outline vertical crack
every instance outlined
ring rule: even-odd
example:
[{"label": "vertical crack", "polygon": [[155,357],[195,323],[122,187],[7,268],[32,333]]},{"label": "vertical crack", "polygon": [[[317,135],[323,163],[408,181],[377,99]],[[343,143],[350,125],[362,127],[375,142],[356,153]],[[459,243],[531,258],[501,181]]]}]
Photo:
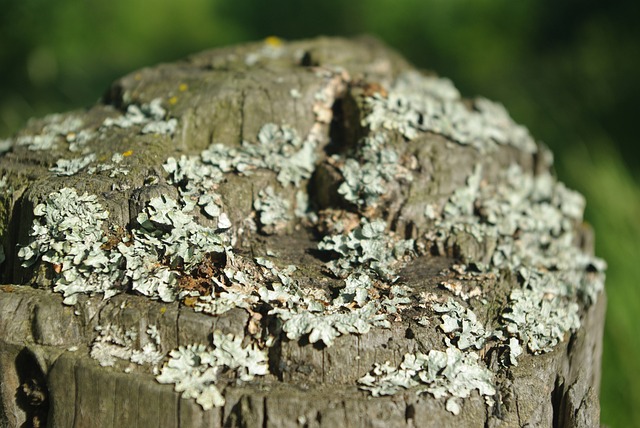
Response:
[{"label": "vertical crack", "polygon": [[551,394],[551,402],[553,410],[553,422],[552,426],[555,428],[559,428],[564,426],[564,409],[565,405],[564,392],[564,380],[561,376],[557,377],[555,382],[555,386]]},{"label": "vertical crack", "polygon": [[263,397],[263,415],[262,426],[263,428],[267,428],[268,426],[268,415],[267,396]]}]

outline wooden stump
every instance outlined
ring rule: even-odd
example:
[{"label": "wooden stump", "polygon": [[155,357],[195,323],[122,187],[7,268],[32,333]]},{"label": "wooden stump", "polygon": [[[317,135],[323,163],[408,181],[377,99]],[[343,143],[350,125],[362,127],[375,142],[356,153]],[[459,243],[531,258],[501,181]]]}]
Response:
[{"label": "wooden stump", "polygon": [[0,426],[122,427],[285,426],[475,427],[548,426],[590,427],[599,425],[600,365],[605,306],[603,262],[593,257],[591,232],[582,224],[583,198],[554,180],[550,153],[510,118],[501,106],[483,99],[463,100],[449,80],[417,72],[405,60],[375,40],[318,39],[288,43],[272,37],[263,42],[213,50],[177,62],[139,70],[115,82],[99,104],[88,109],[37,119],[0,147],[2,245],[5,256],[0,294]]}]

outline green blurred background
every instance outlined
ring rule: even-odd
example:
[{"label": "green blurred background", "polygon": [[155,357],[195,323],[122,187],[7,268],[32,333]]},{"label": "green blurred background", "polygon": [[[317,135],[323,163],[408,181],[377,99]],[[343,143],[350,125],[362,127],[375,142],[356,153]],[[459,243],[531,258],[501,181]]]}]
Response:
[{"label": "green blurred background", "polygon": [[112,80],[141,66],[172,60],[203,49],[275,35],[287,39],[326,35],[374,34],[399,50],[418,66],[451,78],[466,96],[482,95],[502,102],[517,121],[527,125],[535,136],[554,149],[559,178],[587,196],[587,219],[597,230],[597,253],[609,262],[607,286],[609,302],[606,325],[602,387],[602,422],[612,427],[640,427],[640,339],[638,335],[640,308],[640,260],[640,151],[637,138],[640,56],[640,3],[631,1],[469,0],[326,0],[320,3],[291,0],[252,1],[192,0],[173,1],[99,0],[4,0],[0,20],[0,138],[9,136],[30,117],[89,105],[98,99]]}]

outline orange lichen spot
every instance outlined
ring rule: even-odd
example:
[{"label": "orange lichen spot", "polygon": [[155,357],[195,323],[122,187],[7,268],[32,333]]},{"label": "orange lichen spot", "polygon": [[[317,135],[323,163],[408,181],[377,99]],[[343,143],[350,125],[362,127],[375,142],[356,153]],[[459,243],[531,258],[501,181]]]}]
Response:
[{"label": "orange lichen spot", "polygon": [[185,83],[181,83],[179,86],[179,90],[180,92],[184,92],[188,90],[188,85]]},{"label": "orange lichen spot", "polygon": [[193,308],[198,300],[197,297],[193,297],[189,296],[189,297],[184,298],[183,303],[185,306]]},{"label": "orange lichen spot", "polygon": [[128,157],[132,155],[133,154],[133,150],[128,150],[122,153],[123,158],[124,157]]},{"label": "orange lichen spot", "polygon": [[178,97],[177,96],[173,96],[168,99],[168,103],[171,105],[175,105],[177,103],[178,99]]},{"label": "orange lichen spot", "polygon": [[61,264],[53,264],[53,269],[56,274],[58,274],[62,271],[63,265]]},{"label": "orange lichen spot", "polygon": [[278,47],[282,45],[283,44],[283,40],[278,37],[274,36],[269,36],[264,40],[265,44],[266,44],[273,47]]},{"label": "orange lichen spot", "polygon": [[162,314],[166,313],[167,309],[167,308],[163,306],[164,307],[160,308],[160,313]]},{"label": "orange lichen spot", "polygon": [[389,95],[387,91],[382,85],[378,83],[373,82],[365,85],[364,84],[363,90],[365,96],[370,97],[376,94],[378,94],[381,96],[385,98]]},{"label": "orange lichen spot", "polygon": [[0,288],[1,291],[9,293],[15,291],[16,289],[14,286],[10,285],[2,285]]}]

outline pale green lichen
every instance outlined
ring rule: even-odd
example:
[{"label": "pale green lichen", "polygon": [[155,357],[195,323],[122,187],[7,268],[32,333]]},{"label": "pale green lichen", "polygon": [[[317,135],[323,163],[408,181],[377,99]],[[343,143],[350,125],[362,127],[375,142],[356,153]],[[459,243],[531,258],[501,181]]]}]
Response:
[{"label": "pale green lichen", "polygon": [[101,163],[95,166],[88,168],[87,171],[89,174],[93,174],[105,172],[109,171],[109,177],[113,178],[119,175],[128,175],[130,171],[129,169],[122,166],[124,160],[124,156],[120,153],[114,153],[111,158],[111,163]]},{"label": "pale green lichen", "polygon": [[26,147],[30,150],[34,151],[51,150],[57,147],[58,136],[50,134],[43,134],[41,135],[26,135],[17,137],[15,141],[15,146],[21,146]]},{"label": "pale green lichen", "polygon": [[276,172],[278,182],[284,186],[292,184],[297,187],[306,179],[310,178],[315,169],[316,155],[316,142],[309,140],[302,140],[295,129],[285,125],[279,126],[270,122],[263,126],[259,132],[257,145],[244,141],[241,147],[231,147],[220,144],[214,144],[200,154],[203,163],[215,166],[222,172],[229,172],[234,171],[240,174],[249,175],[253,169],[269,169]]},{"label": "pale green lichen", "polygon": [[125,270],[127,277],[131,279],[132,290],[151,297],[158,297],[164,301],[173,301],[176,297],[176,282],[182,271],[188,273],[205,260],[207,256],[214,253],[223,254],[225,250],[225,238],[214,230],[197,224],[192,216],[179,207],[175,200],[165,197],[151,198],[146,208],[136,217],[140,227],[133,230],[132,241],[120,243],[117,248],[127,262]]},{"label": "pale green lichen", "polygon": [[287,224],[291,219],[291,205],[284,195],[275,193],[273,187],[268,186],[258,192],[258,197],[254,202],[253,206],[257,213],[259,222],[262,232],[269,234],[277,233],[285,228]]},{"label": "pale green lichen", "polygon": [[49,169],[49,171],[59,176],[69,176],[74,175],[86,168],[89,165],[96,160],[96,155],[93,153],[87,155],[80,158],[68,159],[60,159],[56,162],[56,166]]},{"label": "pale green lichen", "polygon": [[136,219],[141,226],[132,231],[131,237],[126,237],[114,248],[105,248],[108,238],[103,226],[109,215],[98,202],[96,195],[78,195],[74,189],[64,188],[59,191],[51,193],[43,203],[36,206],[34,210],[35,217],[31,234],[32,242],[20,249],[18,255],[26,268],[40,259],[59,268],[59,273],[54,279],[54,290],[64,293],[66,304],[75,304],[78,294],[104,293],[104,297],[108,298],[118,293],[130,284],[133,290],[150,297],[170,301],[176,300],[176,279],[184,272],[188,272],[203,261],[210,253],[225,253],[225,238],[211,229],[198,225],[192,217],[179,208],[177,202],[167,197],[153,198]]},{"label": "pale green lichen", "polygon": [[83,125],[83,121],[79,117],[73,116],[66,116],[58,114],[54,114],[45,117],[43,120],[45,123],[39,134],[33,135],[24,135],[18,136],[15,140],[15,146],[20,147],[27,147],[27,149],[34,151],[51,150],[57,148],[60,137],[65,137],[78,131]]},{"label": "pale green lichen", "polygon": [[[337,191],[342,195],[346,201],[353,203],[359,206],[373,206],[383,195],[388,194],[388,184],[392,182],[403,181],[407,182],[411,181],[412,177],[408,170],[401,165],[398,153],[389,146],[388,137],[382,133],[377,133],[363,139],[358,145],[353,157],[346,158],[339,167],[343,180]],[[334,158],[337,162],[341,162],[341,157],[335,154]]]},{"label": "pale green lichen", "polygon": [[[533,353],[548,352],[568,334],[580,328],[579,302],[588,305],[593,303],[604,286],[604,262],[583,252],[577,245],[576,227],[582,219],[584,200],[580,195],[569,190],[546,173],[535,176],[524,173],[519,166],[514,165],[500,175],[497,184],[482,183],[482,168],[476,168],[465,186],[456,190],[434,221],[434,229],[427,234],[434,242],[446,245],[447,240],[461,232],[466,233],[490,250],[484,260],[467,261],[496,274],[503,268],[519,274],[522,289],[513,290],[502,317],[507,332],[502,341],[518,338],[517,346],[524,345]],[[433,220],[434,209],[427,212]],[[461,248],[461,257],[467,257]]]},{"label": "pale green lichen", "polygon": [[155,380],[164,384],[174,384],[175,392],[180,392],[183,398],[193,398],[204,410],[224,406],[225,400],[218,388],[221,375],[225,372],[234,372],[240,382],[250,381],[256,376],[262,376],[268,374],[268,357],[266,351],[260,350],[254,345],[242,346],[242,338],[224,334],[216,330],[213,334],[213,348],[200,344],[182,346],[168,353],[170,357]]},{"label": "pale green lichen", "polygon": [[444,304],[433,303],[432,309],[439,314],[443,323],[439,326],[443,332],[451,337],[452,341],[447,340],[461,350],[465,350],[470,348],[481,349],[484,345],[491,333],[486,330],[483,325],[478,322],[476,314],[470,309],[464,307],[453,299],[449,298]]},{"label": "pale green lichen", "polygon": [[[115,365],[117,360],[127,361],[139,365],[149,365],[155,368],[164,358],[164,354],[161,349],[161,340],[160,335],[155,325],[151,325],[146,329],[145,334],[146,343],[139,343],[138,335],[135,329],[131,328],[126,330],[121,327],[109,324],[105,326],[97,326],[96,329],[98,336],[93,341],[90,352],[90,356],[98,361],[101,366],[106,367]],[[126,372],[131,369],[125,369]]]},{"label": "pale green lichen", "polygon": [[481,364],[479,356],[473,352],[464,353],[454,347],[448,347],[445,352],[432,350],[426,354],[419,352],[412,354],[405,354],[402,363],[396,368],[389,363],[381,364],[375,364],[373,369],[358,381],[361,389],[368,390],[375,397],[386,395],[392,395],[404,389],[415,388],[417,394],[430,393],[437,399],[447,397],[446,409],[454,414],[459,414],[461,410],[459,399],[469,397],[472,391],[476,390],[483,396],[488,398],[496,394],[493,377],[493,373]]},{"label": "pale green lichen", "polygon": [[386,222],[379,220],[370,221],[363,217],[360,226],[346,234],[325,236],[318,246],[321,251],[332,251],[338,254],[339,258],[328,263],[328,266],[336,276],[344,278],[356,271],[360,270],[377,274],[381,278],[393,280],[396,268],[402,265],[405,256],[410,255],[414,244],[413,240],[403,240],[395,238],[387,232]]},{"label": "pale green lichen", "polygon": [[515,123],[502,106],[485,99],[475,99],[471,109],[462,100],[450,81],[434,77],[424,76],[414,72],[402,73],[384,97],[380,92],[365,98],[365,105],[368,111],[363,120],[363,125],[368,127],[373,131],[384,129],[397,131],[409,140],[416,139],[421,132],[430,132],[442,135],[462,145],[470,145],[483,152],[490,151],[497,145],[510,145],[526,152],[533,153],[537,151],[537,146],[525,128]]},{"label": "pale green lichen", "polygon": [[503,312],[502,316],[508,333],[518,337],[532,353],[537,354],[549,352],[559,343],[565,340],[566,332],[575,332],[580,326],[579,308],[576,302],[568,302],[560,296],[545,293],[542,289],[525,289],[514,289],[510,295],[508,309]]},{"label": "pale green lichen", "polygon": [[365,275],[349,277],[336,299],[331,300],[323,293],[315,293],[314,290],[303,289],[289,276],[296,268],[291,266],[285,270],[278,269],[270,260],[258,258],[257,262],[271,273],[273,279],[269,281],[269,286],[262,286],[259,290],[260,300],[273,306],[269,314],[277,316],[282,323],[281,329],[290,340],[297,340],[303,337],[307,337],[310,343],[322,342],[326,346],[331,346],[336,338],[345,334],[366,334],[373,326],[384,327],[390,327],[379,302],[372,301],[360,294],[356,299],[360,302],[354,306],[349,304],[357,297],[352,295],[358,286],[373,287],[372,280]]},{"label": "pale green lichen", "polygon": [[78,195],[75,189],[64,188],[59,191],[51,193],[44,202],[36,205],[33,212],[35,217],[30,235],[32,240],[30,244],[19,249],[18,256],[23,262],[23,266],[28,267],[40,259],[55,266],[59,266],[60,272],[54,284],[54,290],[64,293],[66,304],[74,304],[78,293],[104,293],[106,298],[119,292],[118,285],[122,280],[122,275],[117,269],[121,255],[105,251],[102,247],[106,240],[103,226],[108,217],[108,212],[102,208],[95,195]]},{"label": "pale green lichen", "polygon": [[129,105],[125,114],[114,118],[107,118],[103,123],[101,129],[105,130],[112,127],[127,128],[134,126],[141,127],[140,133],[145,134],[165,134],[172,135],[175,131],[177,127],[177,119],[174,118],[166,119],[167,114],[166,110],[162,107],[162,98],[157,98],[147,104],[143,104],[139,106],[134,104]]},{"label": "pale green lichen", "polygon": [[326,311],[319,311],[315,312],[310,308],[293,311],[289,309],[273,309],[269,314],[276,314],[283,322],[282,329],[289,339],[296,340],[306,335],[310,343],[322,342],[327,346],[331,346],[337,337],[347,334],[367,334],[373,326],[384,327],[390,327],[385,314],[379,313],[379,306],[371,302],[362,307],[351,310],[344,313],[340,312],[331,313]]}]

